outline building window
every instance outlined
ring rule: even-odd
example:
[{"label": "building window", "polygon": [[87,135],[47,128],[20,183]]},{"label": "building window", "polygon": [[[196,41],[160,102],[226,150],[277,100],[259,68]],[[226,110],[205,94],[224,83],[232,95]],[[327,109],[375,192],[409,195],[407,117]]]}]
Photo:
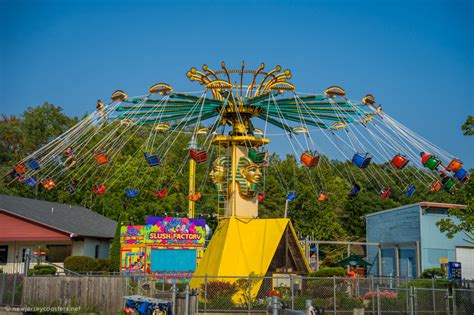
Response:
[{"label": "building window", "polygon": [[62,263],[68,255],[68,246],[66,245],[47,245],[48,252],[47,253],[46,259],[48,262],[57,263]]},{"label": "building window", "polygon": [[100,245],[95,245],[95,258],[99,258],[99,249]]},{"label": "building window", "polygon": [[8,245],[0,245],[0,264],[6,264],[8,259]]}]

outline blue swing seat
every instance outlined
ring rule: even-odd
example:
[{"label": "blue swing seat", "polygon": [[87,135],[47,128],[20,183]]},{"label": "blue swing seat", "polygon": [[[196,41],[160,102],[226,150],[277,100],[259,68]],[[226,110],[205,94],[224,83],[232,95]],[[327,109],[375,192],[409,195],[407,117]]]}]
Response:
[{"label": "blue swing seat", "polygon": [[137,189],[130,188],[126,188],[128,189],[125,189],[125,193],[128,198],[135,198],[138,194],[139,193]]},{"label": "blue swing seat", "polygon": [[24,181],[30,189],[31,188],[35,188],[33,187],[35,186],[37,182],[33,177],[29,177],[24,180]]},{"label": "blue swing seat", "polygon": [[404,195],[408,196],[412,196],[414,193],[416,189],[414,185],[412,184],[410,184],[403,192]]},{"label": "blue swing seat", "polygon": [[37,161],[33,159],[30,159],[27,163],[28,167],[33,170],[37,170],[41,168],[40,167]]},{"label": "blue swing seat", "polygon": [[370,153],[365,153],[365,155],[359,154],[361,153],[357,153],[353,155],[352,161],[357,167],[362,168],[367,168],[372,158],[369,154]]},{"label": "blue swing seat", "polygon": [[157,154],[155,154],[153,155],[146,152],[144,153],[144,157],[146,161],[150,167],[159,166],[161,163],[159,158]]},{"label": "blue swing seat", "polygon": [[299,192],[292,192],[288,193],[286,198],[288,201],[292,201],[297,197],[298,193]]}]

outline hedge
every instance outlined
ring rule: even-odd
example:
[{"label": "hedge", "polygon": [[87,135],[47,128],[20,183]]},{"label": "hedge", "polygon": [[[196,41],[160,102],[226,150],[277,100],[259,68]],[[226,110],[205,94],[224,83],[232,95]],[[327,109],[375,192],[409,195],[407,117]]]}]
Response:
[{"label": "hedge", "polygon": [[29,269],[29,275],[55,275],[57,271],[57,268],[53,266],[49,265],[36,265],[32,268],[34,269]]},{"label": "hedge", "polygon": [[79,272],[86,272],[97,271],[99,266],[97,260],[91,257],[85,256],[69,256],[71,257],[67,257],[64,261],[64,268],[72,271]]}]

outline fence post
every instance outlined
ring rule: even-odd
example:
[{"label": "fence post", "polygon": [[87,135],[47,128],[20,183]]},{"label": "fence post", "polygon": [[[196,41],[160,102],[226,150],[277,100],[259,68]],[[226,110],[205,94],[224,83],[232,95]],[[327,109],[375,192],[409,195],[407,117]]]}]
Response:
[{"label": "fence post", "polygon": [[377,300],[377,314],[379,315],[381,314],[380,297],[380,289],[378,283],[377,286],[376,290]]},{"label": "fence post", "polygon": [[333,303],[334,301],[333,305],[333,309],[335,315],[337,311],[336,300],[336,278],[337,277],[333,276]]},{"label": "fence post", "polygon": [[411,286],[410,289],[410,297],[411,311],[411,315],[414,315],[415,311],[415,305],[414,301],[415,297],[415,292],[417,291],[415,291],[413,286]]},{"label": "fence post", "polygon": [[290,278],[291,294],[291,308],[292,310],[296,309],[294,307],[294,288],[293,281],[293,277],[290,273]]},{"label": "fence post", "polygon": [[[436,302],[435,285],[435,280],[436,279],[432,278],[432,292],[433,312],[436,313]],[[449,305],[449,300],[448,303]]]},{"label": "fence post", "polygon": [[164,293],[165,289],[166,275],[164,272],[162,275],[162,290]]},{"label": "fence post", "polygon": [[251,274],[249,274],[248,277],[248,293],[247,291],[248,297],[248,311],[250,314],[251,308]]},{"label": "fence post", "polygon": [[14,275],[13,288],[12,302],[11,304],[12,306],[16,305],[14,303],[16,292],[15,293],[16,289],[16,285],[18,274],[19,273],[15,273]]},{"label": "fence post", "polygon": [[371,292],[371,298],[372,314],[376,313],[375,312],[375,304],[373,292],[374,292],[374,280],[372,275],[371,274],[370,279],[369,292]]},{"label": "fence post", "polygon": [[453,314],[456,315],[457,315],[456,297],[456,290],[453,286],[452,293],[453,309]]},{"label": "fence post", "polygon": [[176,314],[176,282],[176,278],[173,278],[172,285],[172,314]]},{"label": "fence post", "polygon": [[205,277],[204,292],[204,312],[207,312],[207,293],[208,277],[206,273]]},{"label": "fence post", "polygon": [[446,310],[448,315],[450,315],[450,307],[449,302],[450,298],[449,289],[448,287],[446,290]]},{"label": "fence post", "polygon": [[189,287],[189,283],[186,284],[185,295],[185,315],[189,315],[189,307],[190,295],[189,297],[190,292]]}]

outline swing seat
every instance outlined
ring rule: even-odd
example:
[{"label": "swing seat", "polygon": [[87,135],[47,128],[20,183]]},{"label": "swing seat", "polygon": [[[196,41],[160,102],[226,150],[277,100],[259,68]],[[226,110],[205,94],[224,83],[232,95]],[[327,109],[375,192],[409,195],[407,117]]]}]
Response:
[{"label": "swing seat", "polygon": [[207,161],[207,154],[205,150],[195,149],[190,149],[189,153],[190,153],[191,158],[198,163],[203,163]]},{"label": "swing seat", "polygon": [[101,195],[105,194],[105,193],[107,189],[105,185],[94,185],[92,189],[95,194],[97,195]]},{"label": "swing seat", "polygon": [[323,202],[328,201],[328,198],[329,194],[330,193],[326,192],[322,191],[324,192],[320,192],[318,196],[318,201]]},{"label": "swing seat", "polygon": [[432,192],[436,192],[440,190],[442,187],[441,183],[438,179],[437,181],[433,183],[430,187],[430,191]]},{"label": "swing seat", "polygon": [[436,156],[428,154],[425,154],[423,151],[421,154],[422,157],[421,162],[423,165],[425,167],[431,170],[435,170],[439,166],[441,162],[440,161]]},{"label": "swing seat", "polygon": [[288,193],[286,198],[288,201],[292,201],[295,200],[298,194],[298,192],[292,192]]},{"label": "swing seat", "polygon": [[27,163],[28,167],[33,170],[37,170],[41,168],[40,167],[37,161],[33,159],[30,159]]},{"label": "swing seat", "polygon": [[415,192],[416,189],[414,185],[412,184],[410,184],[403,192],[404,195],[408,196],[412,196]]},{"label": "swing seat", "polygon": [[264,193],[259,193],[258,196],[258,202],[262,202],[266,197],[266,192],[262,192]]},{"label": "swing seat", "polygon": [[17,174],[22,175],[26,173],[27,169],[27,167],[25,163],[17,163],[14,168]]},{"label": "swing seat", "polygon": [[455,188],[455,182],[453,178],[449,176],[445,176],[447,177],[442,178],[441,183],[443,189],[449,192],[453,191]]},{"label": "swing seat", "polygon": [[24,181],[30,189],[31,188],[35,188],[33,187],[35,186],[37,182],[33,177],[29,177],[24,180]]},{"label": "swing seat", "polygon": [[189,194],[188,199],[191,201],[195,202],[200,199],[202,198],[202,196],[200,192],[197,192],[193,194]]},{"label": "swing seat", "polygon": [[139,193],[140,192],[136,189],[132,188],[127,188],[126,190],[125,188],[125,193],[128,198],[135,198]]},{"label": "swing seat", "polygon": [[150,167],[159,166],[160,166],[161,163],[159,158],[157,154],[152,155],[146,152],[144,153],[144,157],[146,161]]},{"label": "swing seat", "polygon": [[457,172],[462,167],[463,163],[463,162],[458,159],[453,159],[448,165],[446,168],[447,171]]},{"label": "swing seat", "polygon": [[155,191],[154,193],[155,197],[160,198],[158,199],[162,199],[168,194],[168,190],[166,189],[162,189],[158,191]]},{"label": "swing seat", "polygon": [[308,151],[304,151],[306,152],[303,152],[300,158],[300,160],[307,168],[315,167],[318,165],[320,157],[318,153],[316,152]]},{"label": "swing seat", "polygon": [[393,166],[397,169],[402,169],[407,165],[409,161],[406,156],[400,154],[396,154],[392,159],[390,163]]},{"label": "swing seat", "polygon": [[390,188],[383,188],[380,193],[379,196],[381,199],[385,199],[389,197],[390,197],[390,196],[392,192]]},{"label": "swing seat", "polygon": [[352,159],[352,162],[358,167],[362,169],[365,168],[367,168],[370,163],[372,158],[369,154],[370,153],[365,153],[364,155],[357,153],[355,153]]},{"label": "swing seat", "polygon": [[361,187],[356,183],[354,183],[349,193],[348,197],[351,198],[355,198],[357,196],[360,191]]},{"label": "swing seat", "polygon": [[267,152],[265,151],[258,151],[257,149],[253,148],[251,148],[248,153],[248,157],[255,163],[262,163],[266,160],[265,159]]},{"label": "swing seat", "polygon": [[465,183],[469,180],[470,176],[470,175],[465,169],[461,168],[459,168],[454,175],[454,177],[460,181],[460,182]]},{"label": "swing seat", "polygon": [[95,155],[95,160],[98,165],[103,165],[108,163],[109,161],[107,154],[105,152],[101,152],[96,154]]},{"label": "swing seat", "polygon": [[47,178],[47,179],[41,182],[41,183],[45,189],[50,190],[56,186],[55,182],[50,178]]}]

